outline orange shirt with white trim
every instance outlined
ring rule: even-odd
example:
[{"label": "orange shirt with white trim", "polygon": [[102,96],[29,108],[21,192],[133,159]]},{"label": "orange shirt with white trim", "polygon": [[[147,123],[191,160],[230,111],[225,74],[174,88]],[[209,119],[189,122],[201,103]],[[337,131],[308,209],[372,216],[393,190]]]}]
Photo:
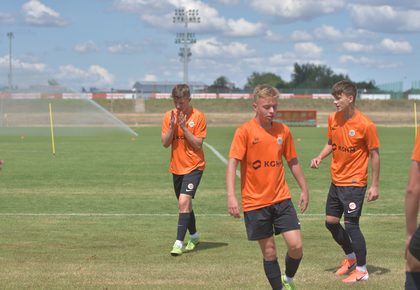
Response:
[{"label": "orange shirt with white trim", "polygon": [[380,147],[380,143],[374,123],[360,111],[356,110],[352,118],[345,120],[342,112],[337,112],[330,114],[328,121],[328,132],[327,136],[332,142],[332,158],[330,170],[333,184],[337,186],[366,186],[368,178],[368,167],[370,150],[376,149]]},{"label": "orange shirt with white trim", "polygon": [[253,210],[275,204],[287,199],[291,199],[289,188],[285,180],[284,166],[282,157],[289,161],[297,157],[296,151],[290,130],[286,125],[273,122],[271,129],[263,129],[254,118],[239,127],[236,131],[230,149],[229,157],[234,158],[240,161],[241,178],[242,207],[244,212]]},{"label": "orange shirt with white trim", "polygon": [[[171,158],[169,170],[172,174],[181,175],[187,174],[195,170],[204,170],[205,166],[205,162],[204,153],[202,148],[195,150],[185,138],[183,131],[179,125],[175,123],[173,139],[171,146]],[[205,115],[200,111],[192,107],[192,112],[186,117],[186,125],[189,131],[196,137],[204,139],[206,138],[206,122]],[[170,127],[171,111],[173,111],[176,115],[178,110],[175,109],[165,112],[162,126],[162,135],[167,133]]]},{"label": "orange shirt with white trim", "polygon": [[418,127],[417,132],[417,134],[415,144],[412,155],[412,160],[420,162],[420,127]]}]

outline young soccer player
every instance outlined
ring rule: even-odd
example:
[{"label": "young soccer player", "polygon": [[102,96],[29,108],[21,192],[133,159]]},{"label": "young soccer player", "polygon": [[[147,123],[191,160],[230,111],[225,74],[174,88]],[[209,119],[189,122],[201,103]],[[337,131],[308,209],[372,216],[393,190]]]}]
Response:
[{"label": "young soccer player", "polygon": [[189,86],[185,84],[178,84],[173,88],[171,96],[173,100],[175,108],[165,113],[162,125],[162,145],[166,148],[171,146],[171,158],[169,171],[173,174],[173,179],[174,189],[178,202],[179,215],[176,240],[170,253],[174,256],[180,256],[183,252],[183,242],[188,228],[190,235],[190,239],[184,249],[188,251],[194,250],[199,242],[199,235],[196,229],[196,220],[192,205],[192,200],[194,197],[201,179],[205,165],[204,153],[202,147],[202,143],[206,136],[206,121],[203,113],[190,105],[191,98]]},{"label": "young soccer player", "polygon": [[[318,168],[322,160],[332,153],[332,158],[330,170],[332,179],[326,204],[326,220],[325,224],[335,240],[342,248],[347,257],[342,262],[342,266],[334,273],[338,276],[347,274],[351,271],[350,275],[341,281],[348,283],[368,280],[369,276],[366,266],[366,245],[364,237],[360,229],[359,224],[364,199],[367,187],[368,173],[368,162],[370,157],[372,176],[371,185],[368,191],[367,202],[377,200],[379,196],[379,173],[380,169],[379,142],[375,125],[355,107],[357,88],[353,83],[347,80],[342,80],[333,85],[332,92],[337,112],[330,114],[328,121],[328,141],[318,156],[311,160],[311,168]],[[344,212],[344,229],[339,222]]]},{"label": "young soccer player", "polygon": [[419,127],[412,155],[412,159],[405,199],[406,219],[406,275],[405,290],[413,290],[420,289],[420,228],[417,221],[420,198],[420,127]]},{"label": "young soccer player", "polygon": [[[278,98],[280,94],[278,90],[268,85],[260,85],[255,88],[253,106],[255,117],[238,128],[234,136],[230,150],[226,176],[229,214],[236,218],[240,218],[240,210],[235,192],[235,176],[238,163],[241,163],[241,182],[242,206],[248,239],[258,241],[263,257],[263,267],[267,278],[273,289],[295,289],[293,278],[299,266],[303,254],[299,220],[291,200],[291,194],[285,179],[283,156],[301,190],[299,205],[303,213],[308,205],[308,190],[303,172],[298,161],[291,133],[287,126],[273,121],[277,108]],[[285,275],[282,276],[277,258],[277,250],[274,235],[282,234],[287,246],[287,251],[285,259]]]}]

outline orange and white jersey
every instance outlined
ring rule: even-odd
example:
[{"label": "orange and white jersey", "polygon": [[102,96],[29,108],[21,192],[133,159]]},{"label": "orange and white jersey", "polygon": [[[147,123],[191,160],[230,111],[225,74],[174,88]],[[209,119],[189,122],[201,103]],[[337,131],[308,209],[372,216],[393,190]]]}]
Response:
[{"label": "orange and white jersey", "polygon": [[380,144],[374,123],[357,109],[354,115],[350,120],[344,120],[342,112],[337,112],[330,114],[328,121],[328,132],[327,136],[332,142],[332,149],[331,174],[333,184],[337,186],[366,186],[368,178],[368,163],[370,150],[379,148]]},{"label": "orange and white jersey", "polygon": [[237,129],[231,145],[229,157],[240,160],[241,168],[241,181],[242,207],[244,212],[268,206],[291,198],[291,195],[287,184],[285,178],[284,166],[282,157],[289,161],[297,157],[295,148],[290,130],[286,125],[274,122],[270,129],[263,129],[257,122],[255,118],[243,124]]},{"label": "orange and white jersey", "polygon": [[420,126],[417,130],[417,134],[415,143],[414,148],[412,154],[412,160],[420,162]]},{"label": "orange and white jersey", "polygon": [[[174,134],[171,147],[171,158],[169,170],[172,174],[182,175],[187,174],[196,169],[204,170],[205,166],[205,162],[204,153],[202,148],[195,150],[188,142],[185,138],[183,131],[177,123],[174,128]],[[191,113],[186,118],[186,125],[189,131],[196,137],[204,139],[206,138],[206,120],[204,114],[200,111],[194,108],[193,108]],[[169,129],[172,110],[176,115],[178,110],[174,109],[165,113],[162,125],[162,135],[167,133]]]}]

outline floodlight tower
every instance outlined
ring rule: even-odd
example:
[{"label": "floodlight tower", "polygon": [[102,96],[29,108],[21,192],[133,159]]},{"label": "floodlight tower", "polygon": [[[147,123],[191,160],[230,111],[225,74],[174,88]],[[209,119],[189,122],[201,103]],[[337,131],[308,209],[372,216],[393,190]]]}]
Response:
[{"label": "floodlight tower", "polygon": [[195,34],[188,31],[188,23],[200,23],[199,13],[198,9],[190,9],[186,10],[184,7],[179,9],[175,9],[175,15],[173,18],[173,23],[184,23],[184,32],[177,34],[176,38],[174,43],[184,45],[180,49],[179,55],[183,61],[184,75],[183,80],[185,84],[188,84],[188,63],[192,54],[189,45],[196,43]]},{"label": "floodlight tower", "polygon": [[14,36],[13,32],[10,32],[6,34],[9,39],[9,76],[8,74],[9,89],[11,92],[12,88],[12,40],[14,37]]}]

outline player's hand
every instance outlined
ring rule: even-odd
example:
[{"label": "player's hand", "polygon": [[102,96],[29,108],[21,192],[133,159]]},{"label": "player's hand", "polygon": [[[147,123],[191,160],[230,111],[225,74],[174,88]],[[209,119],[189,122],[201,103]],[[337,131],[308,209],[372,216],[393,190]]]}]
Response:
[{"label": "player's hand", "polygon": [[170,126],[171,129],[173,129],[176,123],[176,115],[174,111],[172,109],[171,113]]},{"label": "player's hand", "polygon": [[320,157],[315,157],[317,158],[314,158],[311,160],[310,167],[314,169],[318,169],[320,164],[322,160]]},{"label": "player's hand", "polygon": [[2,169],[4,164],[4,160],[0,160],[0,171]]},{"label": "player's hand", "polygon": [[308,206],[309,202],[309,196],[308,192],[302,192],[300,196],[299,203],[298,207],[299,206],[301,213],[304,213],[306,210]]},{"label": "player's hand", "polygon": [[179,126],[183,129],[187,128],[186,127],[186,116],[183,112],[179,112],[178,120]]},{"label": "player's hand", "polygon": [[228,208],[229,214],[235,218],[240,218],[240,212],[237,200],[235,196],[229,196],[228,199]]},{"label": "player's hand", "polygon": [[372,187],[369,188],[367,200],[368,202],[377,200],[379,197],[379,191],[377,187],[370,186]]}]

